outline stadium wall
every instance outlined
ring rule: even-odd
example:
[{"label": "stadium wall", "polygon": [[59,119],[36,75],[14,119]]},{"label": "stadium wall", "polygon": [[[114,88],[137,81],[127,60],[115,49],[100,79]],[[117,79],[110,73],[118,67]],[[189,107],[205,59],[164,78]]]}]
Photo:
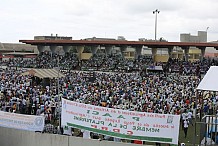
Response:
[{"label": "stadium wall", "polygon": [[72,137],[68,136],[51,134],[39,133],[32,132],[20,130],[12,129],[8,128],[0,127],[0,146],[127,146],[125,145],[134,146],[138,146],[134,144],[120,143],[112,142],[108,141],[104,141],[92,140],[84,139],[80,137]]}]

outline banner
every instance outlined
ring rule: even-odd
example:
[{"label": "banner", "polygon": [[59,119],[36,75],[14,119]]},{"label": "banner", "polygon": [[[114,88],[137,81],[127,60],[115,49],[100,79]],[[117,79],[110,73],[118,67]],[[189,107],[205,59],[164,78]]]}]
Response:
[{"label": "banner", "polygon": [[42,116],[27,115],[21,114],[12,113],[0,111],[0,126],[9,128],[13,128],[22,130],[35,131],[43,131],[44,127],[44,117]]},{"label": "banner", "polygon": [[179,127],[180,119],[180,115],[172,115],[151,113],[131,111],[108,108],[75,102],[67,100],[62,98],[62,109],[61,120],[62,126],[69,126],[81,129],[84,129],[92,132],[119,138],[124,139],[135,139],[144,141],[157,142],[163,143],[178,144]]}]

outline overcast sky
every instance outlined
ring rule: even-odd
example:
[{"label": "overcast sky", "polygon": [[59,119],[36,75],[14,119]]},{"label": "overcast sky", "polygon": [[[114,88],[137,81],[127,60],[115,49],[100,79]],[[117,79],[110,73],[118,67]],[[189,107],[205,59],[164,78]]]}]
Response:
[{"label": "overcast sky", "polygon": [[151,12],[156,9],[160,10],[157,22],[157,38],[163,37],[165,39],[169,41],[180,41],[180,33],[190,33],[193,35],[197,35],[197,30],[206,31],[208,26],[208,41],[218,40],[218,0],[1,0],[0,7],[0,42],[8,43],[10,42],[17,43],[21,39],[32,39],[38,35],[46,35],[57,34],[60,36],[71,36],[75,39],[80,39],[92,37],[111,38],[117,38],[117,36],[123,36],[128,40],[137,40],[140,38],[154,39],[155,29],[155,15]]}]

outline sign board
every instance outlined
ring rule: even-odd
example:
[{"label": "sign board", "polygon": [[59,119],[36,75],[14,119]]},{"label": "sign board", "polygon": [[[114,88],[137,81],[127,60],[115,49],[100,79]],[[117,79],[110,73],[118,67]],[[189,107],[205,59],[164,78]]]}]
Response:
[{"label": "sign board", "polygon": [[84,129],[92,132],[119,138],[124,139],[131,139],[131,140],[135,139],[144,141],[157,142],[163,143],[178,144],[179,127],[180,115],[172,115],[151,113],[131,111],[116,109],[97,106],[75,102],[67,100],[62,98],[62,107],[61,122],[63,126],[69,126],[81,129]]},{"label": "sign board", "polygon": [[149,66],[148,68],[147,66],[147,70],[158,71],[163,71],[163,70],[162,66]]},{"label": "sign board", "polygon": [[42,116],[27,115],[21,114],[12,113],[0,111],[0,126],[9,128],[13,128],[22,130],[35,131],[43,131],[44,127],[44,117]]}]

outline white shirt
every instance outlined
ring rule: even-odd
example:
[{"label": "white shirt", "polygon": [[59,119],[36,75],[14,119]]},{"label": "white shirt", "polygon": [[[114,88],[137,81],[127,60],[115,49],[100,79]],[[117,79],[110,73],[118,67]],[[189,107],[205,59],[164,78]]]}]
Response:
[{"label": "white shirt", "polygon": [[188,119],[186,118],[188,117],[187,113],[183,113],[182,116],[182,120]]},{"label": "white shirt", "polygon": [[63,134],[71,136],[72,134],[72,128],[71,127],[65,126],[63,130]]},{"label": "white shirt", "polygon": [[184,128],[188,128],[188,123],[189,123],[186,119],[184,122]]},{"label": "white shirt", "polygon": [[85,130],[81,130],[82,133],[83,131],[83,138],[86,139],[91,139],[90,135],[90,131]]},{"label": "white shirt", "polygon": [[192,112],[188,112],[188,119],[191,119],[192,117]]}]

